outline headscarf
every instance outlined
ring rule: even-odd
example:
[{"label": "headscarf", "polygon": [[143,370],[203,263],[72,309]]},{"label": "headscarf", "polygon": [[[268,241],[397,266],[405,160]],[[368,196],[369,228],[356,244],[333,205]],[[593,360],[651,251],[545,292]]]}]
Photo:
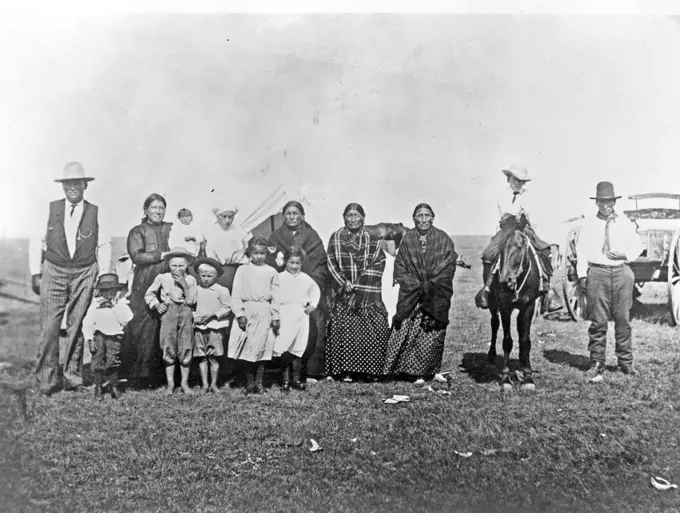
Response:
[{"label": "headscarf", "polygon": [[395,260],[394,279],[400,286],[397,308],[397,317],[404,320],[415,314],[418,306],[435,321],[434,329],[447,327],[457,260],[458,256],[455,251],[453,241],[445,232],[433,226],[428,232],[426,252],[423,251],[417,229],[409,230],[402,240],[399,251]]}]

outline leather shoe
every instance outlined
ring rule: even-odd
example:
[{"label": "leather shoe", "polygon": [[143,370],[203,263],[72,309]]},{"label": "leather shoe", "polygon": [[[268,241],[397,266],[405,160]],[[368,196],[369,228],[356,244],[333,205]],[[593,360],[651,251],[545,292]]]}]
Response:
[{"label": "leather shoe", "polygon": [[632,364],[620,364],[619,367],[624,374],[632,376],[636,376],[640,374],[639,373]]},{"label": "leather shoe", "polygon": [[100,385],[95,385],[94,390],[94,397],[95,399],[102,400],[103,398],[103,387]]},{"label": "leather shoe", "polygon": [[120,390],[117,385],[112,385],[110,388],[110,394],[113,399],[118,399],[120,396]]},{"label": "leather shoe", "polygon": [[307,389],[306,384],[298,381],[295,381],[291,382],[291,387],[296,390],[304,391]]}]

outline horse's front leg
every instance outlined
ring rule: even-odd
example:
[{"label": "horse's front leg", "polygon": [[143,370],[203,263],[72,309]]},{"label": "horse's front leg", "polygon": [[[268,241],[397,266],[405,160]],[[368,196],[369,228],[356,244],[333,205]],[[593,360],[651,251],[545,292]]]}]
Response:
[{"label": "horse's front leg", "polygon": [[487,360],[489,365],[496,365],[497,353],[496,347],[497,341],[497,336],[500,325],[500,321],[498,312],[498,308],[494,300],[490,297],[489,305],[489,309],[491,316],[491,341]]},{"label": "horse's front leg", "polygon": [[503,305],[500,309],[500,313],[503,332],[503,350],[504,356],[502,373],[501,378],[501,384],[505,390],[511,387],[509,363],[511,351],[513,346],[513,342],[511,334],[511,321],[512,309],[511,305]]},{"label": "horse's front leg", "polygon": [[535,301],[529,301],[525,307],[519,311],[517,319],[517,328],[519,340],[519,354],[520,370],[523,374],[524,379],[522,384],[523,388],[530,390],[535,390],[535,385],[533,379],[533,374],[530,362],[531,341],[530,336],[531,327],[535,309]]}]

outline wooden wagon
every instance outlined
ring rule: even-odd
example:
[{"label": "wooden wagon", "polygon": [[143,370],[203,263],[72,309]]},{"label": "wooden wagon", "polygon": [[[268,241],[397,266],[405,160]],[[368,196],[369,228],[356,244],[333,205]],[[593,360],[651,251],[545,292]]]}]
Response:
[{"label": "wooden wagon", "polygon": [[[645,249],[638,259],[629,263],[635,277],[636,286],[634,292],[636,297],[641,294],[640,289],[646,282],[666,282],[668,291],[668,306],[671,316],[671,325],[676,326],[680,321],[680,194],[658,193],[629,195],[628,199],[635,201],[635,209],[624,211],[625,215],[636,223],[638,233]],[[576,253],[576,244],[580,231],[580,226],[576,225],[568,233],[563,251],[560,256],[560,265],[563,271],[563,291],[566,309],[574,321],[585,318],[585,296],[580,289],[576,272],[578,257]],[[638,208],[638,201],[652,199],[661,199],[678,201],[678,208]]]}]

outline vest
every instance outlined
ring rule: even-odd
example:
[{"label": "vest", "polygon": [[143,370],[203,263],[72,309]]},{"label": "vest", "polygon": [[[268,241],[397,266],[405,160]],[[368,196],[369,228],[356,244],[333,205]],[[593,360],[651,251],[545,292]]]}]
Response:
[{"label": "vest", "polygon": [[66,268],[85,268],[97,262],[98,236],[98,207],[86,201],[83,202],[83,213],[76,237],[76,247],[73,257],[69,253],[64,226],[66,200],[62,199],[50,203],[49,217],[46,238],[46,249],[44,255],[45,259],[54,265]]}]

